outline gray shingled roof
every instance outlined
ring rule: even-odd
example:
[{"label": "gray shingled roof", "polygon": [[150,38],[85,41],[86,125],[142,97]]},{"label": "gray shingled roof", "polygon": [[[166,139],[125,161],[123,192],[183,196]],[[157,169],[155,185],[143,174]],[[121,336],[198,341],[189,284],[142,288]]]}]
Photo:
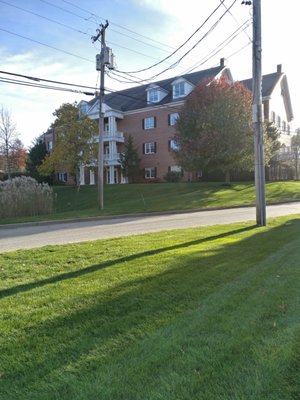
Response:
[{"label": "gray shingled roof", "polygon": [[[266,75],[265,74],[262,78],[262,97],[270,97],[274,89],[278,82],[284,74],[276,72],[277,73],[273,73]],[[252,91],[252,79],[242,80],[241,82],[245,87]]]},{"label": "gray shingled roof", "polygon": [[[150,84],[147,84],[111,93],[105,95],[105,103],[113,109],[124,112],[134,110],[142,109],[153,106],[153,104],[148,104],[147,99],[146,90]],[[216,77],[225,67],[220,65],[216,67],[179,76],[170,78],[152,83],[167,91],[168,95],[159,102],[154,104],[157,105],[167,104],[178,101],[173,99],[172,94],[172,82],[181,77],[196,86],[200,82],[207,79]],[[274,89],[278,82],[284,74],[280,72],[277,72],[262,76],[262,96],[265,97],[271,96]],[[252,91],[252,79],[249,79],[240,81],[243,85]],[[89,102],[90,108],[99,98],[95,98]]]},{"label": "gray shingled roof", "polygon": [[[146,90],[150,84],[139,86],[116,92],[105,95],[105,104],[106,104],[113,109],[118,110],[123,112],[140,109],[153,106],[153,104],[148,104]],[[167,91],[168,95],[162,99],[160,103],[155,103],[155,105],[160,105],[170,103],[174,101],[172,97],[172,82],[179,78],[182,78],[195,85],[206,79],[215,77],[224,69],[224,65],[208,69],[170,78],[152,83]],[[97,97],[88,103],[91,107],[97,100]]]}]

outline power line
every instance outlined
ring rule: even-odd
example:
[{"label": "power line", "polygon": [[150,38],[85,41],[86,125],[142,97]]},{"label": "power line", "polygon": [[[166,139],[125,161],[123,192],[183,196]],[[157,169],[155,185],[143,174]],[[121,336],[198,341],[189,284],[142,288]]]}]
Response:
[{"label": "power line", "polygon": [[[60,22],[51,18],[46,17],[42,15],[12,4],[4,0],[0,0],[2,3],[18,9],[36,16],[37,17],[45,19],[51,22],[59,25],[63,27],[85,35],[89,35],[87,33]],[[86,61],[92,62],[92,61],[80,56],[47,44],[25,36],[6,30],[0,28],[2,30],[6,32],[22,38],[39,44],[75,57],[80,58]],[[76,16],[84,20],[84,21],[88,21],[90,19],[85,18],[62,7],[60,7],[46,0],[39,0],[54,7]],[[119,47],[143,56],[151,58],[155,60],[155,58],[148,55],[120,45],[119,43],[109,42],[112,44]],[[93,16],[97,15],[75,5],[69,1],[63,1]],[[153,65],[158,65],[163,62],[177,52],[181,47],[180,45],[173,53],[162,60],[158,60],[158,63]],[[223,4],[224,1],[225,0],[220,0],[221,4],[217,7],[224,5],[227,10],[229,9]],[[174,64],[169,64],[170,68],[174,67]],[[150,44],[140,41],[148,46]],[[138,39],[135,39],[131,37],[134,41]],[[162,50],[154,46],[153,47]],[[135,83],[140,83],[139,81]],[[183,56],[186,57],[186,54]],[[197,28],[200,29],[201,27]]]},{"label": "power line", "polygon": [[[211,51],[197,63],[185,71],[185,73],[188,73],[199,67],[207,62],[217,54],[225,48],[236,38],[242,33],[243,33],[245,28],[246,28],[251,25],[250,19],[246,21],[237,29],[223,41],[214,49]],[[252,43],[248,42],[246,46],[245,47]],[[230,57],[225,57],[228,58]],[[242,28],[242,32],[241,31]]]},{"label": "power line", "polygon": [[96,88],[84,85],[80,85],[71,83],[64,82],[51,80],[47,79],[34,77],[22,74],[19,74],[0,70],[0,73],[13,76],[20,77],[35,81],[39,82],[41,81],[51,83],[60,84],[68,86],[72,86],[77,87],[92,89],[96,90]]},{"label": "power line", "polygon": [[[235,21],[236,22],[239,24],[239,22],[231,12],[232,11],[228,10],[229,13]],[[252,38],[248,35],[246,31],[244,30],[245,35],[247,36],[250,41],[251,42],[252,42]],[[224,2],[222,3],[225,8],[227,9],[227,7]],[[222,2],[222,0],[219,1]]]},{"label": "power line", "polygon": [[[216,27],[237,1],[238,0],[234,0],[230,6],[219,18],[210,28],[190,49],[175,62],[172,65],[158,73],[149,78],[143,81],[150,81],[155,79],[159,76],[178,65],[182,60],[184,58],[202,42]],[[117,72],[126,74],[128,72],[124,72],[117,70],[115,71]],[[220,4],[218,7],[222,6]]]},{"label": "power line", "polygon": [[[58,6],[54,4],[49,1],[45,0],[40,0],[40,1],[53,7],[61,10],[70,14],[86,21],[89,21],[89,19],[83,17],[73,12],[62,7]],[[96,23],[95,21],[96,25],[98,25],[97,21]]]},{"label": "power line", "polygon": [[[244,30],[250,23],[250,18],[237,29],[223,41],[214,49],[210,52],[198,62],[191,67],[185,70],[183,73],[184,74],[191,72],[197,68],[201,66],[206,63],[217,54],[221,52],[230,43],[238,36],[243,32],[239,32],[242,28]],[[114,79],[120,83],[124,83],[129,84],[135,83],[140,84],[146,82],[151,82],[151,79],[142,79],[138,80],[133,76],[127,73],[122,76],[119,71],[112,71],[109,75],[112,79]],[[233,55],[242,50],[240,50],[233,54]],[[249,45],[250,43],[243,47],[243,48]],[[125,80],[125,75],[127,80]],[[231,57],[231,56],[225,58]],[[117,78],[123,78],[122,79]]]},{"label": "power line", "polygon": [[149,67],[134,71],[118,71],[120,72],[133,74],[147,71],[161,64],[170,58],[174,55],[188,43],[196,34],[208,21],[216,12],[221,6],[224,0],[220,0],[221,2],[205,20],[186,40],[169,55],[157,63],[154,64],[150,66]]},{"label": "power line", "polygon": [[[110,20],[110,24],[118,27],[126,31],[157,44],[173,49],[173,47],[158,41],[127,28]],[[40,1],[52,6],[53,7],[75,16],[85,21],[90,21],[90,18],[86,18],[65,8],[58,6],[47,0],[40,0]],[[65,0],[61,0],[66,3],[70,5],[75,8],[80,10],[88,14],[97,20],[98,18],[101,20],[105,21],[107,19],[105,18],[100,16],[72,3],[72,2]],[[131,37],[127,35],[126,36],[149,46],[165,51],[165,50],[161,49],[150,44]],[[115,30],[112,29],[110,30],[123,36],[124,36],[124,34]],[[97,21],[97,25],[99,25],[98,23]]]},{"label": "power line", "polygon": [[70,55],[79,59],[90,62],[90,63],[94,63],[95,62],[88,59],[70,52],[58,48],[44,43],[28,37],[16,33],[8,30],[6,29],[0,28],[0,31],[2,31],[10,34],[30,41],[47,47],[55,50],[65,54]]},{"label": "power line", "polygon": [[[12,7],[45,20],[73,31],[84,35],[90,36],[88,33],[77,29],[53,19],[34,12],[25,8],[14,5],[3,0],[0,0],[0,2],[4,4]],[[142,56],[145,57],[155,60],[159,61],[160,60],[147,54],[142,53],[114,42],[108,41],[108,44],[118,47]],[[144,44],[160,50],[164,52],[164,50],[157,47],[144,42],[129,36],[130,35],[124,35],[134,40],[135,40]],[[123,34],[119,32],[112,29],[110,30],[113,31],[119,34],[124,36]],[[45,44],[42,45],[50,47],[49,45]]]},{"label": "power line", "polygon": [[88,92],[76,90],[72,89],[46,85],[37,83],[31,83],[14,79],[10,78],[4,78],[0,77],[0,82],[14,84],[23,86],[34,87],[42,89],[48,89],[52,90],[68,92],[80,94],[90,95],[94,95],[96,93],[92,92]]},{"label": "power line", "polygon": [[30,14],[40,18],[56,24],[73,31],[86,35],[88,35],[87,33],[80,30],[78,30],[66,24],[60,22],[53,19],[34,12],[30,10],[15,5],[7,2],[3,0],[0,0],[0,2],[11,7],[18,9],[22,11]]},{"label": "power line", "polygon": [[[118,27],[126,31],[134,34],[142,38],[146,39],[150,41],[171,49],[174,49],[174,47],[170,46],[159,41],[157,41],[149,37],[127,28],[110,20],[110,25],[113,25]],[[70,5],[93,16],[97,18],[97,17],[103,20],[103,21],[107,20],[105,18],[95,14],[81,7],[74,4],[70,1],[66,0],[61,0],[66,3]],[[124,35],[124,34],[119,32],[112,29],[110,29],[111,31]],[[151,46],[148,43],[141,41],[141,43]],[[68,10],[64,9],[64,11],[69,12]],[[132,38],[134,40],[138,40],[133,38]],[[54,6],[56,5],[51,4]],[[42,1],[44,0],[39,0]]]}]

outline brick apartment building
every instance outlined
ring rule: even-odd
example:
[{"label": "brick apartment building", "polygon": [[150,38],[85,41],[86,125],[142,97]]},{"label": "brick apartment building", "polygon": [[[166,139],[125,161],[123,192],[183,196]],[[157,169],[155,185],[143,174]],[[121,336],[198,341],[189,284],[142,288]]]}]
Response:
[{"label": "brick apartment building", "polygon": [[[162,181],[168,171],[182,171],[183,181],[198,178],[183,170],[176,162],[173,150],[176,150],[176,144],[173,138],[175,133],[175,123],[187,95],[203,80],[223,77],[229,82],[233,82],[232,74],[222,58],[219,66],[212,68],[187,74],[124,90],[105,95],[103,108],[104,114],[104,182],[109,184],[126,183],[126,177],[122,176],[120,162],[120,155],[124,150],[124,144],[129,135],[132,135],[134,144],[139,153],[141,173],[141,182]],[[282,131],[282,141],[288,145],[290,138],[290,123],[293,118],[293,114],[286,75],[281,71],[281,66],[279,65],[276,72],[263,77],[264,118],[271,121]],[[84,101],[79,102],[80,112],[88,115],[92,119],[99,120],[99,97],[88,102]],[[95,184],[96,180],[95,166],[81,165],[79,173],[80,185]],[[58,179],[67,180],[67,172],[63,171],[58,174]],[[50,136],[44,138],[49,149],[53,146]],[[252,79],[241,82],[251,90]]]},{"label": "brick apartment building", "polygon": [[[134,144],[139,153],[141,173],[140,181],[162,181],[167,171],[181,171],[174,158],[172,150],[177,149],[174,141],[175,127],[176,120],[186,97],[195,87],[201,81],[208,78],[215,79],[223,77],[232,82],[231,72],[226,66],[223,59],[221,59],[220,66],[188,74],[178,77],[162,80],[157,82],[107,94],[104,101],[104,123],[105,127],[104,142],[104,181],[109,184],[126,183],[126,178],[122,176],[120,164],[120,154],[124,149],[124,144],[128,135],[132,135]],[[99,120],[99,99],[95,98],[89,102],[81,101],[79,105],[81,112],[87,114],[91,119]],[[82,166],[80,170],[80,184],[89,184],[95,182],[93,170],[87,166]],[[188,174],[182,171],[185,180],[189,178]]]}]

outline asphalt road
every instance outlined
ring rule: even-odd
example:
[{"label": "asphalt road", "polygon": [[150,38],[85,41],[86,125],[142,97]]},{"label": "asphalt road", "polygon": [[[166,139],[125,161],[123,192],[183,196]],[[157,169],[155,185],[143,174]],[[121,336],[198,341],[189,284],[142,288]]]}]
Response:
[{"label": "asphalt road", "polygon": [[[0,252],[7,252],[22,249],[26,249],[45,246],[87,241],[92,240],[153,232],[183,228],[221,224],[227,224],[236,222],[249,221],[256,223],[256,211],[255,207],[246,207],[218,210],[168,214],[97,219],[82,221],[50,223],[44,223],[33,225],[4,226],[0,227]],[[285,215],[296,214],[300,214],[300,202],[293,202],[284,204],[267,206],[267,218]]]}]

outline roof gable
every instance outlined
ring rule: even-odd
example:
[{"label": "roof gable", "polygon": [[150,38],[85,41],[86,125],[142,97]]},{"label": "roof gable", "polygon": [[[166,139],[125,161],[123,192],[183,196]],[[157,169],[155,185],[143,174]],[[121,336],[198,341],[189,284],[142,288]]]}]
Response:
[{"label": "roof gable", "polygon": [[[265,74],[262,78],[262,96],[263,98],[270,97],[276,86],[281,79],[284,74],[283,73],[279,73],[275,72],[277,73],[273,73],[266,75]],[[242,80],[241,83],[247,88],[252,91],[252,79],[248,79],[246,80]]]},{"label": "roof gable", "polygon": [[[281,70],[281,65],[278,65],[275,73],[268,74],[262,76],[262,96],[263,100],[271,99],[273,93],[276,87],[280,84],[280,89],[283,100],[287,118],[288,122],[292,121],[294,117],[292,107],[290,95],[286,76]],[[242,80],[241,82],[245,87],[252,91],[252,79]]]}]

